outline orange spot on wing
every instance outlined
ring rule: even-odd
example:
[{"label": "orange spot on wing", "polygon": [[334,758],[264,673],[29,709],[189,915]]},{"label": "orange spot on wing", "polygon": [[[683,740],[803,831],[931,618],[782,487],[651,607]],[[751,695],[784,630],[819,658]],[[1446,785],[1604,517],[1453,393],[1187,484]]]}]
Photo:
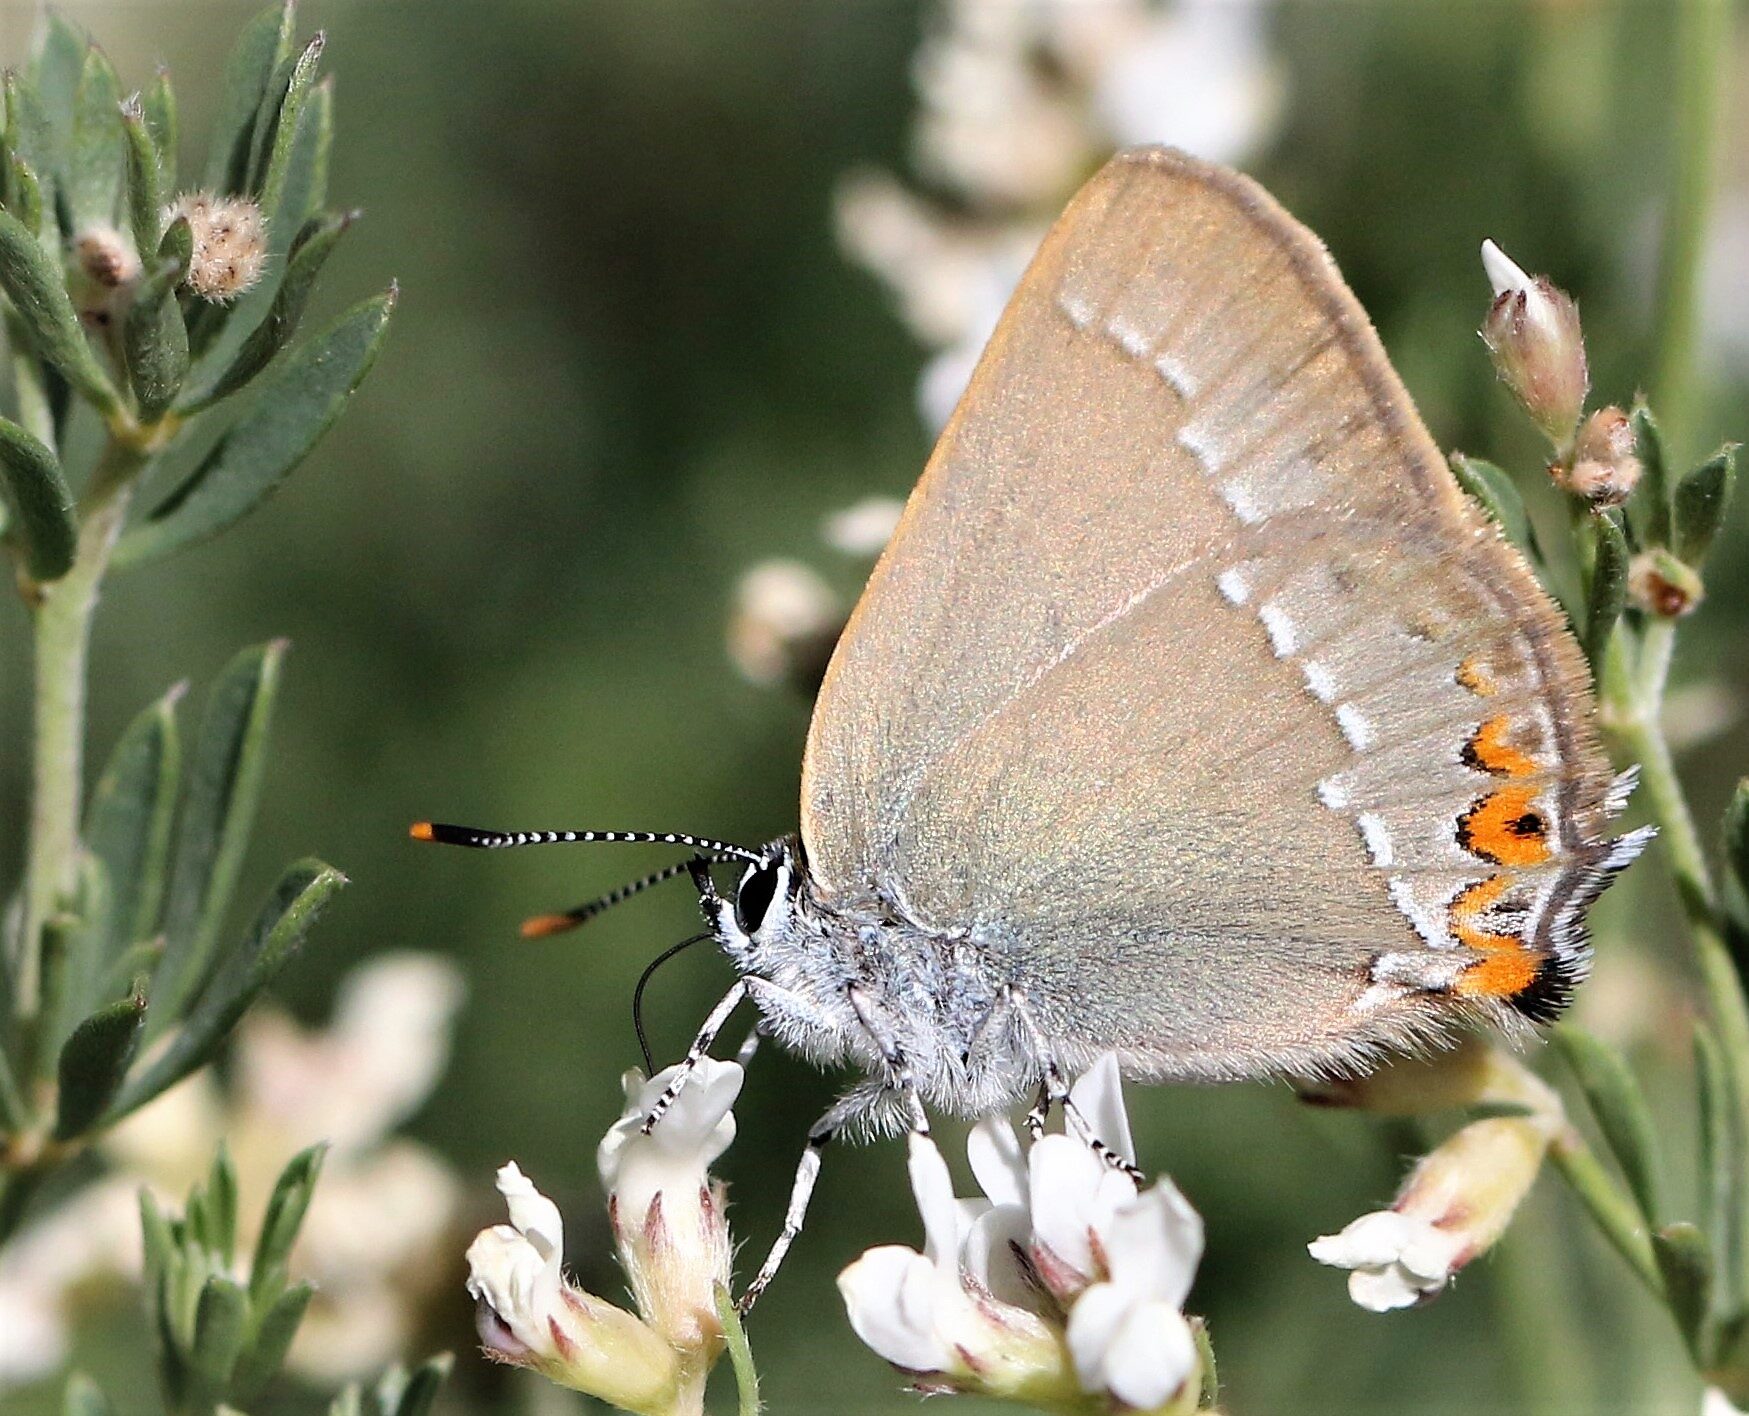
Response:
[{"label": "orange spot on wing", "polygon": [[1482,723],[1466,744],[1462,756],[1467,764],[1492,774],[1510,777],[1534,776],[1541,770],[1535,760],[1506,741],[1511,726],[1506,715],[1496,715]]},{"label": "orange spot on wing", "polygon": [[1529,786],[1507,786],[1484,797],[1459,819],[1457,829],[1458,842],[1473,854],[1499,864],[1518,867],[1538,865],[1548,860],[1552,854],[1548,839],[1549,820],[1535,804],[1536,788]]},{"label": "orange spot on wing", "polygon": [[1519,936],[1494,932],[1484,927],[1481,922],[1482,916],[1499,901],[1511,884],[1511,877],[1502,873],[1477,882],[1467,887],[1455,897],[1450,906],[1452,932],[1459,942],[1471,948],[1482,951],[1524,948],[1524,942]]},{"label": "orange spot on wing", "polygon": [[1469,967],[1459,977],[1455,990],[1461,995],[1508,998],[1523,992],[1538,980],[1544,961],[1542,956],[1525,950],[1502,950],[1490,954]]},{"label": "orange spot on wing", "polygon": [[1480,697],[1492,697],[1497,691],[1497,684],[1485,668],[1475,656],[1470,656],[1461,661],[1457,668],[1455,675],[1456,681],[1463,687]]}]

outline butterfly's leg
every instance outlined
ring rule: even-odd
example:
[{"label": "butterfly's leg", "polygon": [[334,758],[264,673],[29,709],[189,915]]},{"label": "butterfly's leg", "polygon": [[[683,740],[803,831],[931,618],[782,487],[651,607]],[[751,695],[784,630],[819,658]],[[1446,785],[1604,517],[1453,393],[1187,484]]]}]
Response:
[{"label": "butterfly's leg", "polygon": [[1025,1117],[1025,1126],[1032,1140],[1036,1143],[1045,1133],[1045,1128],[1053,1101],[1053,1094],[1048,1084],[1041,1082],[1035,1101]]},{"label": "butterfly's leg", "polygon": [[1035,1125],[1034,1116],[1038,1116],[1036,1136],[1052,1104],[1062,1105],[1066,1120],[1085,1144],[1108,1165],[1126,1173],[1140,1186],[1146,1178],[1139,1168],[1101,1139],[1073,1100],[1068,1082],[1054,1053],[1032,1015],[1023,990],[1011,984],[1004,987],[1010,1004],[1027,1033],[1042,1073],[1040,1099],[1028,1117],[1029,1130]]},{"label": "butterfly's leg", "polygon": [[886,1019],[861,985],[853,982],[846,987],[845,994],[860,1023],[876,1045],[888,1072],[890,1089],[898,1091],[904,1102],[912,1130],[926,1137],[930,1135],[930,1123],[919,1094],[914,1072]]},{"label": "butterfly's leg", "polygon": [[737,1051],[735,1061],[745,1069],[758,1051],[764,1036],[760,1025],[756,1023],[746,1036]]},{"label": "butterfly's leg", "polygon": [[747,995],[747,983],[739,978],[708,1015],[684,1058],[645,1116],[640,1128],[642,1134],[649,1135],[679,1095],[693,1072],[706,1055],[728,1018]]},{"label": "butterfly's leg", "polygon": [[744,1315],[749,1312],[778,1271],[796,1237],[800,1234],[822,1163],[822,1154],[850,1116],[868,1105],[868,1094],[859,1091],[839,1098],[810,1128],[794,1179],[782,1229],[753,1279],[737,1302],[738,1311]]}]

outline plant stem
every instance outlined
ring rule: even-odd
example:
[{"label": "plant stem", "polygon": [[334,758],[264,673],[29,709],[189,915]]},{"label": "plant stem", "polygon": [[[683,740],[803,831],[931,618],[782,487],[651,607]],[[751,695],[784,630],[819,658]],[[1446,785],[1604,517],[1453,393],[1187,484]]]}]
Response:
[{"label": "plant stem", "polygon": [[1681,452],[1692,412],[1699,280],[1705,236],[1715,191],[1727,64],[1731,61],[1729,0],[1681,0],[1674,8],[1672,96],[1675,109],[1672,138],[1675,172],[1668,197],[1657,285],[1657,319],[1652,400],[1671,443]]},{"label": "plant stem", "polygon": [[94,470],[80,507],[81,522],[74,563],[65,576],[40,588],[35,608],[35,666],[33,792],[26,874],[25,911],[16,964],[14,1005],[19,1021],[33,1021],[40,1006],[42,929],[75,885],[79,847],[87,666],[91,623],[102,580],[124,520],[134,481],[146,458],[138,450],[112,438]]},{"label": "plant stem", "polygon": [[1596,1224],[1653,1295],[1662,1302],[1668,1302],[1665,1285],[1653,1250],[1651,1240],[1636,1206],[1614,1182],[1577,1130],[1567,1125],[1557,1134],[1548,1151],[1551,1160],[1591,1215]]}]

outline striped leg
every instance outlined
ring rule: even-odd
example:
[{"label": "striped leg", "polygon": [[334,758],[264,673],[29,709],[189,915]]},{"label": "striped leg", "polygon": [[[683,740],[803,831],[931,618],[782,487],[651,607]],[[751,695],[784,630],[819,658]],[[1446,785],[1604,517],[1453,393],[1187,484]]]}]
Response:
[{"label": "striped leg", "polygon": [[1068,1082],[1032,1014],[1023,990],[1010,984],[1005,989],[1009,1003],[1027,1033],[1042,1073],[1040,1096],[1027,1119],[1027,1124],[1035,1139],[1042,1131],[1051,1105],[1061,1105],[1067,1123],[1084,1143],[1110,1167],[1125,1172],[1139,1186],[1145,1183],[1145,1176],[1139,1168],[1104,1142],[1097,1134],[1073,1100]]},{"label": "striped leg", "polygon": [[641,1133],[648,1136],[680,1094],[694,1070],[707,1054],[710,1047],[734,1010],[747,997],[746,981],[738,979],[708,1015],[682,1062],[677,1067],[674,1075],[660,1093],[642,1122]]},{"label": "striped leg", "polygon": [[794,1179],[782,1229],[753,1279],[737,1302],[737,1309],[743,1316],[750,1311],[778,1271],[794,1241],[800,1235],[822,1163],[822,1153],[843,1123],[848,1098],[841,1098],[810,1128]]},{"label": "striped leg", "polygon": [[852,982],[846,989],[846,996],[864,1029],[875,1044],[888,1071],[890,1089],[898,1091],[902,1096],[909,1115],[912,1130],[926,1137],[930,1135],[930,1123],[917,1089],[914,1073],[887,1020],[875,1005],[861,985]]}]

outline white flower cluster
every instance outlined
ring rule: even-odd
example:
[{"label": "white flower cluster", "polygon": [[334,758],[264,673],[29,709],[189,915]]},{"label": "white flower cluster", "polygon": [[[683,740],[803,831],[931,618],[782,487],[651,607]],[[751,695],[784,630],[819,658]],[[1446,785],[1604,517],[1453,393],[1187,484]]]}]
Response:
[{"label": "white flower cluster", "polygon": [[1100,0],[1030,0],[993,4],[985,0],[945,0],[940,27],[925,42],[914,65],[919,107],[914,138],[918,171],[952,195],[952,207],[915,195],[886,173],[853,174],[840,193],[838,224],[843,247],[892,289],[908,326],[934,353],[918,391],[924,419],[933,428],[943,425],[1015,284],[1048,224],[1091,169],[1120,147],[1163,142],[1215,161],[1238,162],[1261,148],[1276,128],[1283,93],[1280,71],[1267,50],[1267,6],[1259,0]]},{"label": "white flower cluster", "polygon": [[[853,1328],[867,1345],[929,1389],[974,1392],[1064,1409],[1083,1406],[1089,1397],[1145,1412],[1192,1412],[1199,1402],[1201,1366],[1194,1329],[1182,1311],[1203,1247],[1202,1221],[1169,1179],[1143,1189],[1074,1134],[1048,1134],[1024,1150],[1006,1119],[979,1122],[968,1140],[968,1157],[984,1197],[956,1200],[945,1161],[930,1139],[912,1136],[909,1174],[927,1237],[922,1253],[899,1245],[871,1249],[842,1272],[839,1281]],[[1123,1156],[1133,1152],[1115,1058],[1107,1054],[1076,1083],[1072,1099],[1104,1143]]]},{"label": "white flower cluster", "polygon": [[511,1221],[480,1232],[468,1250],[468,1292],[476,1300],[478,1331],[488,1357],[534,1369],[555,1383],[596,1396],[625,1410],[659,1416],[684,1416],[701,1411],[705,1380],[725,1341],[715,1302],[728,1283],[731,1248],[722,1187],[707,1170],[735,1136],[732,1107],[744,1079],[740,1065],[706,1058],[693,1070],[659,1126],[645,1136],[641,1122],[678,1070],[671,1067],[647,1081],[637,1072],[626,1073],[624,1113],[597,1149],[620,1261],[637,1302],[635,1315],[579,1288],[563,1276],[563,1224],[558,1210],[512,1162],[496,1178]]}]

